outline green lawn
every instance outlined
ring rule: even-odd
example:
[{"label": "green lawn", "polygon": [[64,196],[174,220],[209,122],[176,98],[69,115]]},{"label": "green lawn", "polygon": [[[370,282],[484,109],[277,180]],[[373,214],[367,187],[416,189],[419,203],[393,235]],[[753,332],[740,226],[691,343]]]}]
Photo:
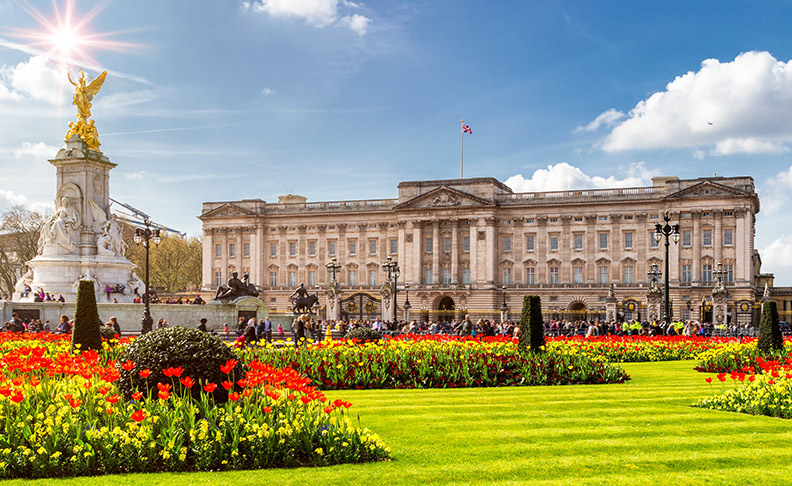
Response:
[{"label": "green lawn", "polygon": [[65,480],[9,481],[2,484],[113,485],[204,485],[373,484],[393,485],[458,484],[669,484],[676,486],[688,484],[792,484],[792,422],[695,408],[688,405],[718,389],[703,382],[705,375],[693,372],[694,361],[685,362],[624,364],[634,380],[620,385],[393,391],[384,390],[331,392],[330,397],[351,399],[363,425],[379,433],[392,450],[393,462],[329,467],[236,472],[113,476]]}]

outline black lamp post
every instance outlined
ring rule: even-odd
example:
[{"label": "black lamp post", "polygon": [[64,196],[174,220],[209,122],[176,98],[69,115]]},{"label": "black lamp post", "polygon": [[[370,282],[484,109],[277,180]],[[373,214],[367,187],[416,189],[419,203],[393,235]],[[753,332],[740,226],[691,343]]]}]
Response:
[{"label": "black lamp post", "polygon": [[647,274],[650,278],[650,282],[654,284],[658,283],[659,279],[659,278],[662,274],[657,265],[658,264],[652,264],[649,271],[648,270]]},{"label": "black lamp post", "polygon": [[658,223],[655,226],[655,231],[653,235],[654,239],[659,243],[665,236],[665,259],[664,292],[664,310],[663,319],[664,327],[667,327],[670,322],[669,309],[670,311],[669,298],[669,237],[677,244],[680,238],[679,228],[679,224],[670,225],[671,216],[667,211],[664,215],[665,225]]},{"label": "black lamp post", "polygon": [[397,308],[396,304],[397,284],[398,278],[400,274],[400,269],[398,265],[398,261],[393,259],[392,256],[388,256],[386,260],[383,264],[383,271],[387,272],[389,282],[391,283],[393,304],[393,323],[397,324]]},{"label": "black lamp post", "polygon": [[508,309],[509,311],[508,306],[506,300],[506,294],[507,286],[503,284],[502,288],[503,300],[501,308],[501,321],[505,322],[507,319]]},{"label": "black lamp post", "polygon": [[334,255],[326,265],[330,279],[331,284],[336,282],[336,277],[339,270],[341,266],[338,262],[336,257]]},{"label": "black lamp post", "polygon": [[142,321],[141,335],[151,331],[153,326],[153,319],[150,312],[149,273],[150,240],[157,245],[161,242],[160,229],[151,229],[151,220],[144,219],[145,229],[136,227],[134,237],[134,242],[139,245],[142,243],[145,249],[145,287],[143,300],[145,305],[144,314]]},{"label": "black lamp post", "polygon": [[404,304],[403,307],[405,311],[405,320],[408,320],[407,316],[408,316],[411,305],[409,301],[409,284],[405,284],[406,299]]}]

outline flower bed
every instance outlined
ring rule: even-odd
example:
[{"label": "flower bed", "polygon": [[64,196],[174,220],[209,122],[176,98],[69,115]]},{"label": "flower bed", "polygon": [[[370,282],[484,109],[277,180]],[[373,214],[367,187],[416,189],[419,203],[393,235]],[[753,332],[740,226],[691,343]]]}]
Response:
[{"label": "flower bed", "polygon": [[574,350],[581,353],[602,357],[609,362],[646,362],[696,359],[700,353],[708,350],[717,349],[730,342],[730,338],[710,338],[679,336],[603,336],[599,337],[559,337],[548,340],[548,349],[563,352]]},{"label": "flower bed", "polygon": [[721,346],[703,352],[697,357],[700,361],[695,369],[701,372],[724,373],[729,373],[733,371],[744,370],[747,366],[757,372],[761,370],[756,364],[757,359],[761,357],[764,361],[771,361],[779,358],[784,359],[792,349],[791,341],[786,340],[786,350],[774,354],[766,355],[758,350],[757,345],[757,338],[750,338],[740,342],[727,343]]},{"label": "flower bed", "polygon": [[744,367],[744,371],[734,371],[728,374],[723,372],[718,374],[714,380],[711,376],[705,379],[708,383],[719,382],[723,383],[730,379],[734,382],[736,386],[725,390],[719,395],[698,401],[695,406],[716,410],[729,411],[789,419],[792,418],[792,352],[782,360],[774,360],[768,361],[760,357],[750,364]]},{"label": "flower bed", "polygon": [[[330,401],[294,370],[276,368],[252,360],[247,363],[245,379],[239,380],[229,374],[222,383],[202,383],[187,376],[178,368],[162,370],[169,379],[148,390],[138,390],[127,403],[121,397],[116,384],[119,375],[114,358],[119,352],[107,346],[103,353],[88,351],[75,355],[68,354],[68,339],[55,336],[36,338],[0,334],[0,478],[27,478],[137,472],[246,469],[283,466],[322,465],[387,459],[388,451],[379,438],[367,430],[356,427],[349,418],[350,403],[342,400]],[[234,390],[225,404],[215,404],[209,392],[218,385]],[[120,364],[144,375],[158,370],[138,370],[132,362]],[[198,400],[189,393],[196,387],[202,387]]]},{"label": "flower bed", "polygon": [[301,348],[283,347],[248,348],[245,353],[246,359],[255,359],[275,367],[290,367],[310,378],[319,387],[325,389],[401,388],[433,388],[619,383],[630,378],[621,368],[608,364],[605,360],[572,350],[542,353],[520,353],[512,338],[462,338],[443,336],[422,337],[407,336],[374,343],[363,344],[350,341],[338,341],[313,344]]}]

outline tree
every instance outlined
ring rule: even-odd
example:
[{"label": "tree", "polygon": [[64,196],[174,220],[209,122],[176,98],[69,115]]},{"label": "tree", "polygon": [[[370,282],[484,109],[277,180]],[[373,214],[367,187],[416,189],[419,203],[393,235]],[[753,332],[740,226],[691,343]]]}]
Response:
[{"label": "tree", "polygon": [[520,322],[520,329],[518,337],[518,347],[523,350],[530,348],[531,351],[537,352],[542,351],[545,344],[544,328],[541,309],[541,298],[537,295],[526,295],[524,298],[523,307]]},{"label": "tree", "polygon": [[776,301],[772,300],[767,300],[762,303],[762,312],[759,329],[759,338],[757,344],[758,349],[764,353],[781,350],[784,348],[783,338],[780,329]]},{"label": "tree", "polygon": [[[200,288],[202,277],[202,246],[201,239],[195,236],[183,238],[165,234],[159,246],[152,245],[150,249],[150,283],[152,287],[162,287],[166,292],[187,291],[196,290]],[[127,258],[138,266],[136,272],[140,279],[144,279],[145,265],[145,247],[135,244],[130,238],[126,254]]]},{"label": "tree", "polygon": [[3,212],[0,218],[0,292],[9,296],[13,294],[15,285],[20,276],[28,270],[26,263],[37,255],[37,246],[40,232],[49,215],[29,209],[21,205],[16,205]]},{"label": "tree", "polygon": [[89,349],[98,350],[102,350],[101,331],[101,324],[96,301],[94,282],[91,280],[80,280],[76,299],[74,325],[72,331],[72,349],[77,348],[84,351]]}]

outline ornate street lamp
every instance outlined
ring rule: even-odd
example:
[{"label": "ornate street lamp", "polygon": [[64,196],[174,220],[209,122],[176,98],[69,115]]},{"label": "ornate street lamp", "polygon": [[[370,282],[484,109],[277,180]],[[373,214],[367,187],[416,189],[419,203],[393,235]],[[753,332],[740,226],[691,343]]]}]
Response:
[{"label": "ornate street lamp", "polygon": [[406,299],[404,304],[403,306],[405,313],[405,321],[409,321],[409,311],[411,307],[411,305],[409,301],[409,284],[405,284]]},{"label": "ornate street lamp", "polygon": [[659,278],[662,274],[662,273],[659,269],[657,264],[652,264],[650,269],[647,273],[647,274],[650,278],[650,282],[655,285],[659,282]]},{"label": "ornate street lamp", "polygon": [[655,226],[655,231],[653,235],[654,239],[659,243],[665,236],[665,255],[664,290],[664,308],[663,319],[664,327],[668,326],[670,322],[669,309],[670,311],[669,296],[669,237],[677,244],[680,238],[679,228],[679,224],[670,225],[671,217],[667,211],[664,215],[665,225],[658,223]]},{"label": "ornate street lamp", "polygon": [[144,219],[145,229],[136,227],[133,239],[138,246],[142,243],[145,249],[145,279],[144,283],[145,287],[143,300],[145,306],[141,329],[141,335],[151,331],[153,326],[153,319],[150,312],[150,303],[149,284],[150,280],[149,273],[150,242],[153,241],[155,245],[159,245],[161,241],[160,229],[151,229],[151,220]]},{"label": "ornate street lamp", "polygon": [[330,279],[330,283],[336,283],[336,277],[339,270],[341,266],[338,262],[336,257],[334,255],[326,265]]},{"label": "ornate street lamp", "polygon": [[383,271],[387,272],[389,282],[391,283],[392,291],[393,313],[393,324],[397,323],[396,301],[397,285],[398,278],[400,274],[400,269],[398,265],[398,261],[393,259],[392,256],[388,256],[386,260],[383,264]]},{"label": "ornate street lamp", "polygon": [[506,300],[506,294],[507,286],[503,284],[502,289],[502,295],[503,299],[501,309],[501,321],[503,322],[507,321],[508,313],[509,308],[508,307]]}]

